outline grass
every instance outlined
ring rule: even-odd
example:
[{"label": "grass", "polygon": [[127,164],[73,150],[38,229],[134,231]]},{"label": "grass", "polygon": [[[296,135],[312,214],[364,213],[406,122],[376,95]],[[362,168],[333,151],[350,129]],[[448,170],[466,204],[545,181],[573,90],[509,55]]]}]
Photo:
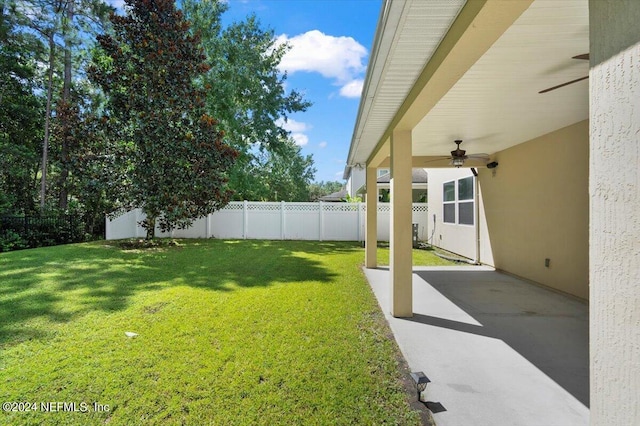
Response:
[{"label": "grass", "polygon": [[[183,240],[179,246],[145,250],[122,250],[113,243],[98,242],[1,253],[0,263],[0,401],[32,402],[31,412],[0,412],[0,424],[121,425],[150,424],[418,424],[420,416],[409,408],[397,361],[398,351],[382,315],[360,269],[364,251],[358,244],[330,242]],[[42,412],[51,406],[65,412]],[[76,403],[72,405],[46,405],[52,402]],[[126,331],[138,333],[136,338],[126,337]],[[94,402],[109,409],[95,410]],[[381,265],[386,250],[380,249]]]},{"label": "grass", "polygon": [[[423,250],[413,249],[412,254],[413,258],[411,263],[415,266],[456,266],[461,264],[454,262],[442,258],[436,255],[435,254],[434,250]],[[378,265],[384,266],[389,264],[389,250],[388,245],[383,243],[378,246],[377,253]]]}]

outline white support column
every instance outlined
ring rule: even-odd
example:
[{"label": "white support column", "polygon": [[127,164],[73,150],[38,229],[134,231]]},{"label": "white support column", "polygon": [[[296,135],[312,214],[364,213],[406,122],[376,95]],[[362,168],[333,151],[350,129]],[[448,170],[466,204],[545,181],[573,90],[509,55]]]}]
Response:
[{"label": "white support column", "polygon": [[377,167],[366,167],[366,219],[365,224],[366,228],[365,241],[365,264],[366,268],[377,268],[377,205],[378,201],[377,178]]},{"label": "white support column", "polygon": [[391,296],[390,300],[391,314],[395,317],[413,317],[412,296],[412,138],[410,130],[394,130],[391,137],[391,182],[390,255]]},{"label": "white support column", "polygon": [[589,95],[590,105],[590,174],[589,181],[590,209],[589,262],[590,304],[590,424],[594,426],[611,425],[640,425],[640,261],[640,132],[640,3],[636,0],[589,0],[590,53]]}]

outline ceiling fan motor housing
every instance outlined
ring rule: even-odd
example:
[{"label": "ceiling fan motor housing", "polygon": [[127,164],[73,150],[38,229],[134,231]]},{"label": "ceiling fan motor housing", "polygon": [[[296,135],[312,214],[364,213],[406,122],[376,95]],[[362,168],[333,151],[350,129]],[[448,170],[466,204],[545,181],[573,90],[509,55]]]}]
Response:
[{"label": "ceiling fan motor housing", "polygon": [[455,140],[455,142],[457,145],[457,149],[453,151],[451,151],[451,156],[454,158],[466,158],[466,150],[464,150],[460,149],[460,145],[462,142],[462,140]]}]

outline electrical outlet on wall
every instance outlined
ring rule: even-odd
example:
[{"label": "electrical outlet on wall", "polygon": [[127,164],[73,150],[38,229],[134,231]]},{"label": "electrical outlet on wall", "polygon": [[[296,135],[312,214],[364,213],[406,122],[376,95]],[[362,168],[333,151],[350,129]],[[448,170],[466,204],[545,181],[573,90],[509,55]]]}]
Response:
[{"label": "electrical outlet on wall", "polygon": [[550,266],[550,258],[545,258],[545,267],[549,268]]}]

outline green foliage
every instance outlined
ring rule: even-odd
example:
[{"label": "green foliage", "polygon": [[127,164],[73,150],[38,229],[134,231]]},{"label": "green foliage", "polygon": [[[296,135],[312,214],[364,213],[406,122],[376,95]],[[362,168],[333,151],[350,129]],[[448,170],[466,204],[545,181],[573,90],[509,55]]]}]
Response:
[{"label": "green foliage", "polygon": [[217,130],[217,121],[205,112],[205,92],[194,85],[194,80],[202,77],[209,70],[204,53],[199,46],[199,37],[189,33],[189,24],[170,0],[128,0],[127,16],[112,15],[113,35],[98,36],[100,47],[89,70],[89,77],[103,89],[108,99],[104,117],[110,140],[119,142],[123,156],[116,159],[122,171],[122,191],[118,194],[122,207],[127,209],[141,207],[148,217],[142,224],[147,229],[147,238],[152,238],[156,220],[162,230],[187,227],[197,218],[204,216],[222,207],[230,200],[231,192],[226,185],[226,173],[232,166],[237,153],[223,142],[224,133]]},{"label": "green foliage", "polygon": [[[333,242],[182,240],[180,246],[139,250],[120,250],[118,242],[82,244],[0,255],[0,344],[0,398],[4,401],[54,401],[97,402],[109,406],[109,411],[51,413],[35,412],[2,412],[5,424],[126,425],[138,424],[235,425],[328,425],[419,424],[418,416],[409,407],[396,360],[400,355],[383,315],[361,271],[363,251],[358,244]],[[125,330],[139,335],[128,339]]]},{"label": "green foliage", "polygon": [[82,218],[87,234],[95,235],[103,222],[105,215],[117,209],[117,199],[124,189],[121,178],[125,173],[123,162],[116,161],[116,158],[123,158],[126,154],[118,144],[111,141],[107,136],[108,127],[87,108],[83,115],[77,106],[61,101],[57,109],[57,118],[54,122],[53,131],[53,139],[64,143],[66,147],[64,156],[60,158],[61,165],[64,169],[72,171],[64,183],[65,189],[72,197],[65,210]]},{"label": "green foliage", "polygon": [[238,167],[234,168],[230,177],[230,183],[244,189],[234,194],[235,200],[266,201],[309,201],[309,188],[315,172],[311,156],[302,156],[301,148],[290,139],[281,142],[281,147],[275,152],[264,150],[248,154],[242,153],[239,158]]},{"label": "green foliage", "polygon": [[317,201],[321,197],[336,192],[340,191],[343,187],[343,183],[336,181],[328,181],[326,182],[322,181],[320,182],[316,182],[309,185],[309,201]]},{"label": "green foliage", "polygon": [[35,194],[34,179],[38,166],[44,109],[42,101],[35,94],[37,83],[36,52],[41,46],[30,36],[20,32],[13,11],[6,9],[3,2],[0,12],[0,96],[0,212],[24,213],[33,211]]},{"label": "green foliage", "polygon": [[72,215],[58,214],[55,213],[51,214],[27,216],[0,216],[0,251],[6,251],[27,248],[34,248],[85,241],[87,236],[85,235],[82,221],[77,217]]},{"label": "green foliage", "polygon": [[7,251],[23,249],[28,247],[26,240],[18,233],[12,230],[7,230],[0,233],[0,252],[7,252]]},{"label": "green foliage", "polygon": [[[210,69],[199,81],[207,93],[206,103],[209,113],[219,119],[228,141],[241,155],[231,174],[229,185],[235,192],[235,199],[275,201],[285,200],[306,201],[306,190],[292,187],[290,180],[298,182],[309,182],[313,163],[311,156],[303,156],[300,150],[291,149],[288,132],[281,126],[290,113],[305,111],[311,104],[303,99],[302,95],[294,90],[287,93],[285,89],[286,75],[279,72],[278,66],[288,47],[284,45],[276,45],[273,30],[263,29],[254,15],[241,22],[235,22],[223,29],[221,17],[228,7],[226,3],[215,0],[208,1],[186,0],[180,3],[187,18],[192,24],[193,31],[200,34]],[[278,173],[285,182],[261,182],[273,172],[273,164],[278,162],[278,168],[289,167],[290,171]]]},{"label": "green foliage", "polygon": [[387,203],[390,202],[390,190],[388,189],[380,189],[379,192],[379,201]]}]

